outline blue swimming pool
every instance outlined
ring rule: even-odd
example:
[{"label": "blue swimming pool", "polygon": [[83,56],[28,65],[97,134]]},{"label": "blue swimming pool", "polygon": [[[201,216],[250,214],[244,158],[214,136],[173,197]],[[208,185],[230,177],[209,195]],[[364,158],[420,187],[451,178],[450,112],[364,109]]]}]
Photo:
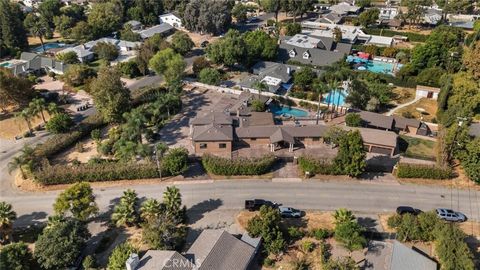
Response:
[{"label": "blue swimming pool", "polygon": [[304,110],[293,108],[285,106],[280,106],[272,104],[269,107],[270,112],[276,116],[296,117],[304,117],[308,116],[308,112]]},{"label": "blue swimming pool", "polygon": [[[58,43],[55,42],[51,43],[44,43],[45,51],[47,51],[51,49],[62,48],[66,46],[66,44],[64,43]],[[33,51],[39,53],[44,52],[42,46],[39,46],[35,48],[34,47]]]},{"label": "blue swimming pool", "polygon": [[[363,59],[357,56],[353,56],[351,55],[347,57],[347,62],[355,64],[355,68],[358,70],[365,70],[370,71],[376,73],[381,73],[394,75],[395,63],[382,62],[382,61],[369,60]],[[401,68],[402,64],[397,64],[397,70]]]},{"label": "blue swimming pool", "polygon": [[345,99],[347,95],[348,95],[346,91],[342,90],[338,91],[332,91],[323,99],[323,103],[332,104],[338,106],[343,106],[345,103]]}]

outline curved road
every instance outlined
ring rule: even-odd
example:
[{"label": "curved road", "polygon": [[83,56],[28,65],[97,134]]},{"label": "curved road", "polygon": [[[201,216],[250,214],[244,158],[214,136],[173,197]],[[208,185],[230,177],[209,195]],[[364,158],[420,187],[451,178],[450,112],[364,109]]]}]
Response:
[{"label": "curved road", "polygon": [[[258,198],[270,199],[286,205],[306,210],[333,210],[341,207],[345,207],[360,213],[373,214],[384,212],[392,212],[398,205],[410,205],[426,211],[439,207],[451,207],[464,213],[471,219],[480,220],[480,211],[479,206],[480,195],[478,191],[454,190],[439,187],[366,182],[322,182],[318,181],[298,182],[274,182],[263,180],[224,180],[226,181],[184,182],[175,183],[181,190],[184,202],[188,207],[195,206],[197,210],[209,211],[217,209],[224,210],[242,209],[245,199]],[[16,226],[23,226],[42,219],[52,212],[52,205],[59,192],[47,192],[43,193],[22,193],[1,198],[12,204],[19,217]],[[108,187],[110,188],[95,189],[96,199],[101,211],[102,212],[110,210],[127,187]],[[151,197],[161,199],[165,187],[173,183],[159,183],[151,185],[138,185],[132,188],[136,190],[140,197]]]}]

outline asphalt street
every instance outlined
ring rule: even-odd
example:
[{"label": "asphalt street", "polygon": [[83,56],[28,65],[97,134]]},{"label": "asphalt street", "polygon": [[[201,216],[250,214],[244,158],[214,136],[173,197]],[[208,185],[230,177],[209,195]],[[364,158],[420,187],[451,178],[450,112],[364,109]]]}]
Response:
[{"label": "asphalt street", "polygon": [[[263,180],[226,180],[224,181],[194,182],[187,181],[176,183],[181,191],[184,203],[189,207],[195,206],[199,210],[211,211],[220,210],[237,210],[243,208],[245,199],[261,198],[275,201],[284,205],[304,210],[333,210],[344,207],[363,214],[375,214],[385,212],[392,212],[400,205],[409,205],[426,211],[441,207],[451,208],[463,212],[472,220],[480,220],[479,192],[464,190],[451,190],[447,188],[427,186],[409,185],[402,185],[387,183],[369,183],[307,181],[301,182],[275,182]],[[52,213],[52,205],[59,192],[46,192],[42,193],[27,193],[5,196],[1,199],[13,204],[19,218],[15,226],[24,226],[36,221],[45,219],[46,215]],[[108,187],[110,188],[95,189],[96,199],[101,212],[110,210],[127,187]],[[161,199],[165,187],[173,183],[160,183],[151,185],[139,185],[133,187],[141,198],[154,198]]]}]

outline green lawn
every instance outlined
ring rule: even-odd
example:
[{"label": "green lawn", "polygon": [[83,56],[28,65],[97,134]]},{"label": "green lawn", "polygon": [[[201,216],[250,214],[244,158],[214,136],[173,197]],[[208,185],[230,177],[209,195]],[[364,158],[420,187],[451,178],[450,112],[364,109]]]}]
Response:
[{"label": "green lawn", "polygon": [[415,138],[404,135],[399,135],[399,142],[400,152],[402,153],[407,157],[418,158],[423,159],[434,160],[436,157],[436,142],[431,140]]}]

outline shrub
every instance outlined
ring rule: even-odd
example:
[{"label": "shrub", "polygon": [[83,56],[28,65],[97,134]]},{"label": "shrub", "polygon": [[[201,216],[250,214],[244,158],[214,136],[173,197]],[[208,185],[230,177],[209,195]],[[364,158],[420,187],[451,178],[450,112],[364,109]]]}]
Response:
[{"label": "shrub", "polygon": [[346,123],[347,126],[354,127],[360,127],[362,124],[362,120],[360,114],[356,113],[349,113],[351,114],[347,114],[345,119]]},{"label": "shrub", "polygon": [[299,239],[303,237],[304,236],[304,232],[297,227],[293,226],[290,226],[288,229],[288,234],[290,238],[290,240],[294,241]]},{"label": "shrub", "polygon": [[121,270],[125,269],[125,264],[127,260],[132,253],[136,253],[137,251],[131,244],[127,243],[122,243],[115,248],[109,258],[108,263],[108,269],[113,270]]},{"label": "shrub", "polygon": [[331,232],[329,230],[322,228],[318,228],[316,229],[312,229],[311,233],[310,231],[310,236],[313,237],[318,240],[322,240],[327,238],[331,236]]},{"label": "shrub", "polygon": [[273,267],[275,264],[275,260],[269,257],[265,258],[263,261],[263,265],[267,267]]},{"label": "shrub", "polygon": [[308,253],[312,251],[313,251],[314,247],[315,247],[313,242],[307,240],[302,243],[301,248],[304,253]]},{"label": "shrub", "polygon": [[266,109],[265,103],[258,99],[256,99],[252,101],[251,106],[253,110],[253,111],[258,112],[264,112]]},{"label": "shrub", "polygon": [[412,178],[435,179],[449,179],[453,177],[453,172],[451,168],[447,167],[448,168],[443,168],[432,165],[414,164],[402,163],[398,163],[396,170],[396,176],[400,178]]},{"label": "shrub", "polygon": [[389,217],[387,221],[387,223],[388,227],[392,228],[396,228],[397,227],[401,224],[402,220],[402,216],[397,214],[394,215]]},{"label": "shrub", "polygon": [[70,116],[64,113],[60,113],[55,115],[48,121],[46,125],[46,129],[50,132],[55,134],[64,133],[70,130],[71,126],[73,125],[73,121],[70,117]]},{"label": "shrub", "polygon": [[[33,173],[35,180],[44,185],[67,184],[79,182],[83,181],[88,182],[140,179],[156,178],[159,176],[156,164],[154,163],[136,164],[130,163],[122,164],[120,167],[118,163],[112,162],[105,162],[107,163],[93,164],[88,164],[84,163],[74,167],[65,165],[44,166]],[[163,174],[168,175],[169,171],[164,170]]]},{"label": "shrub", "polygon": [[137,62],[133,60],[130,61],[118,63],[117,67],[120,71],[122,75],[126,76],[129,78],[133,78],[137,77],[141,75]]},{"label": "shrub", "polygon": [[271,168],[275,162],[275,157],[272,155],[268,155],[258,158],[241,158],[232,160],[211,155],[206,154],[202,158],[202,164],[206,171],[213,174],[218,175],[260,175],[269,172]]},{"label": "shrub", "polygon": [[99,129],[95,129],[91,131],[91,139],[93,139],[95,141],[100,141],[101,139],[101,130]]},{"label": "shrub", "polygon": [[299,166],[301,170],[305,173],[308,172],[311,174],[319,174],[330,175],[335,174],[335,169],[333,164],[331,160],[327,159],[319,159],[307,156],[301,156],[298,161]]},{"label": "shrub", "polygon": [[199,81],[202,83],[212,85],[217,85],[219,84],[221,80],[221,76],[220,72],[216,69],[207,67],[207,68],[202,69],[199,74]]},{"label": "shrub", "polygon": [[182,173],[187,170],[188,166],[188,151],[184,148],[172,148],[174,149],[170,149],[163,159],[162,162],[162,170],[166,172],[171,175],[178,175]]}]

